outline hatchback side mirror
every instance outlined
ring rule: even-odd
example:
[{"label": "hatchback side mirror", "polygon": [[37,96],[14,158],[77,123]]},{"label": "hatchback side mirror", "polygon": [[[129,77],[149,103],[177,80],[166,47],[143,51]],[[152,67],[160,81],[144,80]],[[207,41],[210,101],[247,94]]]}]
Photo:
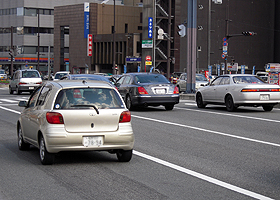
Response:
[{"label": "hatchback side mirror", "polygon": [[21,107],[27,107],[27,101],[19,101],[18,106]]}]

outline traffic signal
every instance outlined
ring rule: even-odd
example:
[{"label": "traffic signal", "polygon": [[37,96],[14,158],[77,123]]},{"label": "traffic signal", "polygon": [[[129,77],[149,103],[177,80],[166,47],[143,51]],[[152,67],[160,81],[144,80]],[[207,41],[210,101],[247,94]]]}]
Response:
[{"label": "traffic signal", "polygon": [[181,29],[178,31],[178,35],[179,33],[180,37],[184,37],[186,34],[186,28],[184,24],[179,25],[177,27],[179,28],[177,29]]},{"label": "traffic signal", "polygon": [[252,36],[257,34],[254,32],[249,31],[245,31],[241,33],[245,36]]}]

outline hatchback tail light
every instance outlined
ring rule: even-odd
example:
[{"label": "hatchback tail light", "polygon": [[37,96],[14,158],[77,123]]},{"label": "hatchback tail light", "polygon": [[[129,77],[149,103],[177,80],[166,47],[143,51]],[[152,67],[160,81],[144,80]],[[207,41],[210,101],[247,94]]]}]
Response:
[{"label": "hatchback tail light", "polygon": [[179,94],[179,90],[177,86],[175,86],[173,93],[174,94]]},{"label": "hatchback tail light", "polygon": [[148,94],[148,93],[144,87],[138,87],[138,93],[141,94]]},{"label": "hatchback tail light", "polygon": [[123,111],[120,116],[119,123],[130,122],[131,120],[131,115],[130,111]]},{"label": "hatchback tail light", "polygon": [[47,112],[46,114],[46,118],[48,122],[48,123],[53,124],[64,124],[63,116],[59,113],[53,112]]}]

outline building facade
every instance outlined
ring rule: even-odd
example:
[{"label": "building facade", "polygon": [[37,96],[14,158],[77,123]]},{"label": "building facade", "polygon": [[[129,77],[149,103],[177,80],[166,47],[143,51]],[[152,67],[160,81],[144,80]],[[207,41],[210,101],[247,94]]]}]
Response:
[{"label": "building facade", "polygon": [[[85,0],[65,0],[61,1],[53,0],[1,0],[0,15],[0,68],[5,69],[9,74],[16,69],[31,68],[31,67],[37,69],[43,73],[48,72],[48,61],[51,60],[51,65],[54,57],[53,53],[54,31],[54,7],[56,6],[76,4],[85,2]],[[66,55],[64,61],[68,61],[68,50],[66,46],[65,51]],[[89,2],[102,3],[102,0],[86,0]],[[116,0],[117,6],[122,4],[122,0]],[[112,4],[114,0],[106,1],[106,3]]]}]

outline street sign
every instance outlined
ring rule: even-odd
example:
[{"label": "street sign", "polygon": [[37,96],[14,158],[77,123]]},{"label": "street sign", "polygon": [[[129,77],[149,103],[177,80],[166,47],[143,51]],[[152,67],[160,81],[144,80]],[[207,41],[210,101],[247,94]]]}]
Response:
[{"label": "street sign", "polygon": [[225,36],[223,39],[223,42],[226,42],[227,40],[227,38]]},{"label": "street sign", "polygon": [[223,42],[223,46],[227,46],[229,44],[226,42],[227,41]]},{"label": "street sign", "polygon": [[145,65],[152,65],[152,62],[150,61],[146,61]]},{"label": "street sign", "polygon": [[223,53],[221,56],[223,60],[224,59],[226,58],[226,54]]},{"label": "street sign", "polygon": [[223,54],[227,54],[228,47],[227,46],[223,46]]},{"label": "street sign", "polygon": [[142,40],[142,48],[153,48],[153,40]]},{"label": "street sign", "polygon": [[147,55],[145,59],[147,61],[151,61],[152,59],[150,55]]},{"label": "street sign", "polygon": [[150,17],[148,19],[148,38],[153,38],[153,19],[154,18]]}]

